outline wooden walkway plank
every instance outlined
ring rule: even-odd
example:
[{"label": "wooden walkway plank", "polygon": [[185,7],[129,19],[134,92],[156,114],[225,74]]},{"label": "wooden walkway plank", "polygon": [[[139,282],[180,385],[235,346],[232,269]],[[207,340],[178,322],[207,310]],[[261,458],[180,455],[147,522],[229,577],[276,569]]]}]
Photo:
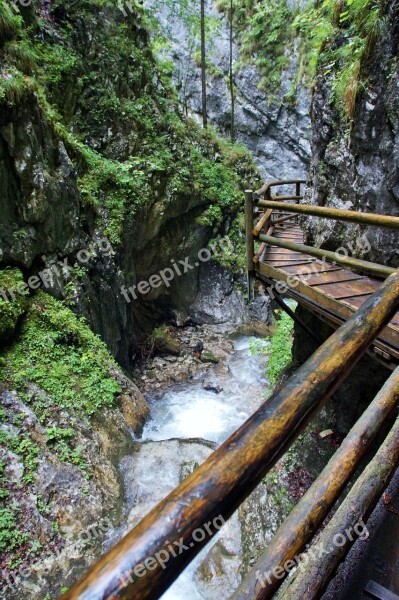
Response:
[{"label": "wooden walkway plank", "polygon": [[[268,246],[263,256],[263,261],[257,267],[258,276],[265,276],[268,280],[281,281],[288,283],[287,295],[301,299],[308,299],[312,306],[319,308],[321,315],[325,311],[338,319],[337,323],[347,320],[351,314],[360,308],[369,297],[380,287],[382,280],[357,273],[336,264],[326,262],[306,254],[275,246]],[[399,311],[376,342],[386,349],[386,343],[395,357],[399,361]],[[303,245],[304,235],[299,225],[284,221],[275,231],[274,237],[284,240],[294,241]],[[288,281],[291,276],[300,278],[298,286],[290,290]]]}]

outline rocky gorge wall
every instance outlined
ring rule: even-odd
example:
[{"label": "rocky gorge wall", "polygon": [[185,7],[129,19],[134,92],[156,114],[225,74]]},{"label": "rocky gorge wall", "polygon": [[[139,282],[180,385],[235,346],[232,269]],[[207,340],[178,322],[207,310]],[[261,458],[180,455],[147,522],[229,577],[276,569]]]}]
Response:
[{"label": "rocky gorge wall", "polygon": [[[370,37],[361,61],[352,117],[345,116],[334,101],[334,83],[339,76],[340,62],[331,63],[327,68],[321,59],[313,93],[311,112],[312,126],[312,158],[305,201],[315,205],[399,216],[398,186],[399,182],[399,127],[398,117],[399,89],[398,52],[399,32],[397,15],[399,5],[396,0],[392,2],[381,2],[382,11],[378,19],[380,27],[375,29],[380,33]],[[395,268],[399,267],[398,234],[393,230],[375,227],[367,227],[316,218],[307,218],[302,221],[309,243],[318,247],[334,250],[352,243],[358,257]],[[373,359],[365,357],[336,395],[338,424],[341,431],[346,431],[376,394],[389,375],[389,371]],[[316,349],[305,333],[296,326],[293,356],[300,363],[304,362]],[[297,313],[325,340],[333,331],[304,308],[298,306]],[[344,28],[329,43],[326,49],[341,49],[350,39]],[[355,243],[364,235],[368,237],[369,245]]]},{"label": "rocky gorge wall", "polygon": [[[353,117],[349,121],[343,117],[331,101],[332,87],[338,68],[338,63],[328,75],[318,75],[314,91],[311,113],[312,123],[312,156],[309,185],[305,200],[316,205],[365,211],[395,216],[399,216],[399,123],[398,119],[399,105],[399,75],[397,62],[399,35],[397,14],[398,1],[386,2],[380,21],[383,28],[381,35],[371,40],[362,59],[359,77],[361,82],[357,92]],[[343,241],[352,241],[364,232],[372,246],[365,259],[397,268],[399,264],[398,235],[392,230],[373,227],[361,228],[357,226],[311,218],[307,225],[309,240],[322,248],[335,249],[341,246]],[[344,43],[337,37],[334,44]]]},{"label": "rocky gorge wall", "polygon": [[[17,598],[26,593],[33,598],[43,598],[53,583],[70,582],[97,557],[106,529],[94,537],[89,534],[105,516],[117,521],[124,491],[116,465],[149,414],[143,395],[118,365],[130,369],[142,345],[156,325],[170,318],[184,322],[190,316],[199,288],[198,252],[214,239],[220,255],[231,257],[233,267],[243,235],[236,218],[242,206],[244,182],[261,180],[249,155],[243,149],[218,139],[212,131],[204,132],[181,114],[174,92],[155,63],[149,47],[147,31],[139,8],[125,18],[112,2],[90,1],[67,7],[57,0],[18,8],[0,7],[0,214],[0,550],[1,598]],[[201,293],[201,315],[215,321],[248,318],[243,297],[236,291],[230,269],[214,266],[217,272],[211,284],[218,285],[228,272],[229,282],[213,314],[211,285]],[[135,299],[131,288],[166,269],[170,270]],[[219,240],[227,236],[228,244],[222,248]],[[180,264],[181,276],[170,267]],[[230,295],[235,309],[228,309]]]},{"label": "rocky gorge wall", "polygon": [[[254,64],[240,62],[240,42],[235,34],[233,49],[235,91],[236,95],[235,136],[238,141],[251,151],[264,180],[298,178],[306,178],[311,156],[310,142],[311,132],[309,90],[301,83],[298,87],[293,104],[285,100],[296,74],[298,63],[297,47],[286,49],[290,56],[287,67],[283,72],[280,88],[262,91],[259,86],[262,75]],[[219,23],[216,33],[209,35],[208,44],[207,103],[209,121],[226,136],[230,135],[230,112],[231,102],[228,78],[229,74],[229,19],[218,11],[214,0],[206,0],[206,15]],[[166,54],[173,64],[173,77],[181,101],[190,113],[200,121],[202,112],[201,70],[192,50],[193,42],[184,23],[178,16],[171,21],[168,10],[164,5],[149,1],[160,21],[162,30],[168,30],[172,43]],[[291,8],[298,7],[296,1]]]},{"label": "rocky gorge wall", "polygon": [[[246,151],[220,143],[212,133],[204,133],[181,115],[173,94],[155,65],[148,44],[148,36],[138,12],[125,17],[116,7],[90,5],[65,11],[61,3],[53,2],[50,10],[43,6],[37,14],[29,6],[22,17],[10,17],[10,39],[3,48],[5,63],[2,95],[4,108],[1,119],[1,202],[2,219],[0,230],[1,265],[19,267],[27,279],[58,261],[67,261],[67,268],[54,270],[46,290],[58,298],[68,300],[74,311],[86,317],[91,328],[101,336],[114,356],[125,366],[131,366],[138,346],[154,327],[175,309],[188,311],[198,292],[198,269],[189,267],[184,275],[127,299],[120,291],[132,287],[189,256],[192,261],[210,240],[227,234],[243,200],[242,188],[258,175]],[[22,37],[26,55],[19,66],[14,50],[16,36]],[[112,251],[97,251],[104,239]],[[232,244],[239,243],[243,236],[238,229]],[[34,73],[41,68],[41,81]]]}]

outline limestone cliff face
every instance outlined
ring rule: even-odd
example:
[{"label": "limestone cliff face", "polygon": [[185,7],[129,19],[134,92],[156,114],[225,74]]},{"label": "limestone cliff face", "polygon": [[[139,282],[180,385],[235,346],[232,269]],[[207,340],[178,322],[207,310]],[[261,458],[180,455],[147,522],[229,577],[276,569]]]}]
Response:
[{"label": "limestone cliff face", "polygon": [[[290,65],[283,73],[281,89],[260,91],[259,84],[261,77],[256,67],[249,64],[236,68],[234,77],[236,93],[236,139],[251,151],[263,176],[263,180],[306,177],[311,156],[310,145],[311,130],[310,115],[310,93],[305,87],[299,86],[293,107],[282,101],[288,92],[296,71],[298,57],[295,50],[290,57]],[[228,84],[229,66],[229,20],[217,11],[213,0],[207,0],[206,13],[209,17],[220,21],[220,31],[208,41],[208,59],[210,66],[207,77],[208,118],[212,124],[226,135],[230,135],[230,112],[231,102]],[[167,12],[165,8],[159,15],[163,28],[169,27],[171,36],[175,39],[169,55],[174,64],[174,77],[181,100],[190,112],[200,121],[202,112],[201,69],[192,56],[191,40],[182,22],[177,17],[172,23],[168,22]],[[233,49],[235,62],[239,61],[239,47],[235,40]],[[160,11],[158,2],[153,9]],[[274,96],[275,100],[270,103],[270,96]]]},{"label": "limestone cliff face", "polygon": [[[24,21],[19,33],[27,47],[36,54],[37,65],[19,73],[22,90],[13,92],[18,83],[13,56],[7,43],[3,49],[4,66],[3,79],[12,89],[5,88],[0,121],[0,266],[12,265],[21,268],[27,278],[58,261],[67,261],[66,268],[56,270],[47,289],[56,297],[70,300],[76,312],[86,317],[92,329],[100,334],[114,356],[125,366],[132,365],[137,347],[153,327],[175,309],[187,311],[195,299],[198,289],[198,273],[196,268],[143,294],[126,299],[120,290],[134,286],[189,255],[194,264],[196,255],[212,238],[226,234],[243,198],[241,189],[257,174],[249,156],[239,152],[228,156],[215,137],[208,136],[182,116],[173,93],[157,69],[148,44],[148,35],[139,12],[124,13],[107,3],[93,3],[65,8],[62,3],[54,2],[35,10],[33,6],[23,9]],[[209,208],[219,204],[214,217],[200,220]],[[101,246],[113,249],[107,252],[97,251]]]},{"label": "limestone cliff face", "polygon": [[[387,23],[383,36],[371,44],[361,66],[361,78],[365,86],[358,92],[353,122],[350,128],[337,113],[330,102],[333,73],[327,76],[320,75],[315,86],[312,108],[312,147],[313,155],[307,200],[321,206],[329,206],[399,216],[399,74],[397,64],[399,34],[397,17],[398,1],[387,3],[386,13]],[[399,267],[398,234],[392,230],[373,227],[362,228],[314,219],[308,222],[309,239],[322,247],[335,249],[341,246],[343,241],[353,241],[360,232],[367,234],[371,247],[366,259],[395,267]]]}]

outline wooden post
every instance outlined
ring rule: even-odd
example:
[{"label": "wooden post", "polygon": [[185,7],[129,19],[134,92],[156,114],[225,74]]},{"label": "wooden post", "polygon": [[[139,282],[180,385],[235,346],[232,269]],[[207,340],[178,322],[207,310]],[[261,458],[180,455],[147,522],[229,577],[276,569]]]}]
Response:
[{"label": "wooden post", "polygon": [[247,266],[248,296],[248,301],[251,302],[254,298],[254,286],[255,282],[254,269],[254,259],[255,251],[254,246],[253,223],[253,190],[245,190],[246,197],[245,208],[246,236]]}]

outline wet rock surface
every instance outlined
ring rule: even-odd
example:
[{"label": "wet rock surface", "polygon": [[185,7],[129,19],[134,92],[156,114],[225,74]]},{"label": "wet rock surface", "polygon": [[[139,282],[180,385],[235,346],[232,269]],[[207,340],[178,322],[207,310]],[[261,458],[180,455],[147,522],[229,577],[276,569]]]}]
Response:
[{"label": "wet rock surface", "polygon": [[[314,91],[312,107],[312,162],[310,174],[310,186],[306,196],[306,201],[317,205],[397,216],[399,215],[398,189],[399,171],[398,163],[399,105],[399,75],[396,62],[399,39],[396,12],[399,4],[395,1],[386,5],[386,31],[376,42],[367,54],[367,59],[362,67],[362,80],[366,82],[356,96],[356,109],[351,126],[340,116],[331,104],[331,77],[319,77]],[[310,242],[333,251],[348,243],[355,243],[357,238],[366,233],[370,246],[367,252],[359,246],[357,254],[371,261],[392,266],[399,267],[399,255],[397,245],[397,233],[393,230],[374,227],[367,227],[311,218],[305,221]]]},{"label": "wet rock surface", "polygon": [[[165,379],[154,391],[154,385],[145,381],[139,385],[145,392],[152,414],[144,428],[142,438],[135,441],[131,452],[122,459],[119,466],[124,482],[124,517],[120,525],[108,537],[105,548],[109,547],[134,526],[161,500],[207,459],[211,452],[261,404],[269,391],[265,373],[266,355],[250,357],[250,339],[232,333],[234,329],[210,325],[199,327],[180,328],[171,332],[180,342],[183,355],[181,364],[177,356],[162,356]],[[332,405],[328,405],[310,425],[287,454],[263,480],[211,542],[204,548],[165,595],[164,600],[228,598],[254,563],[283,520],[323,467],[335,449],[321,434],[328,429],[335,431],[335,417]],[[197,346],[199,340],[221,359],[217,365],[210,364],[207,369],[189,351]],[[190,379],[171,386],[170,373],[175,371],[182,363],[181,373],[193,372]],[[146,364],[156,371],[160,356]]]},{"label": "wet rock surface", "polygon": [[[265,180],[297,178],[306,177],[310,159],[310,141],[311,133],[310,110],[310,93],[301,86],[298,90],[294,106],[284,105],[283,98],[289,89],[296,70],[297,57],[294,51],[289,67],[283,74],[281,90],[271,90],[277,99],[269,104],[268,98],[270,94],[259,90],[260,74],[253,65],[242,65],[235,70],[236,102],[236,139],[252,151]],[[216,10],[214,0],[207,0],[206,6],[207,14],[221,22],[222,31],[210,43],[209,60],[213,67],[208,71],[207,89],[209,121],[228,136],[230,131],[230,94],[227,81],[229,72],[229,22]],[[173,24],[167,21],[167,11],[159,13],[162,26],[171,30],[174,40],[170,55],[175,67],[175,80],[182,102],[200,122],[202,109],[201,90],[201,71],[190,54],[190,49],[184,24],[175,18]],[[235,42],[234,47],[234,61],[239,60],[239,49]],[[159,12],[159,3],[154,9]]]}]

